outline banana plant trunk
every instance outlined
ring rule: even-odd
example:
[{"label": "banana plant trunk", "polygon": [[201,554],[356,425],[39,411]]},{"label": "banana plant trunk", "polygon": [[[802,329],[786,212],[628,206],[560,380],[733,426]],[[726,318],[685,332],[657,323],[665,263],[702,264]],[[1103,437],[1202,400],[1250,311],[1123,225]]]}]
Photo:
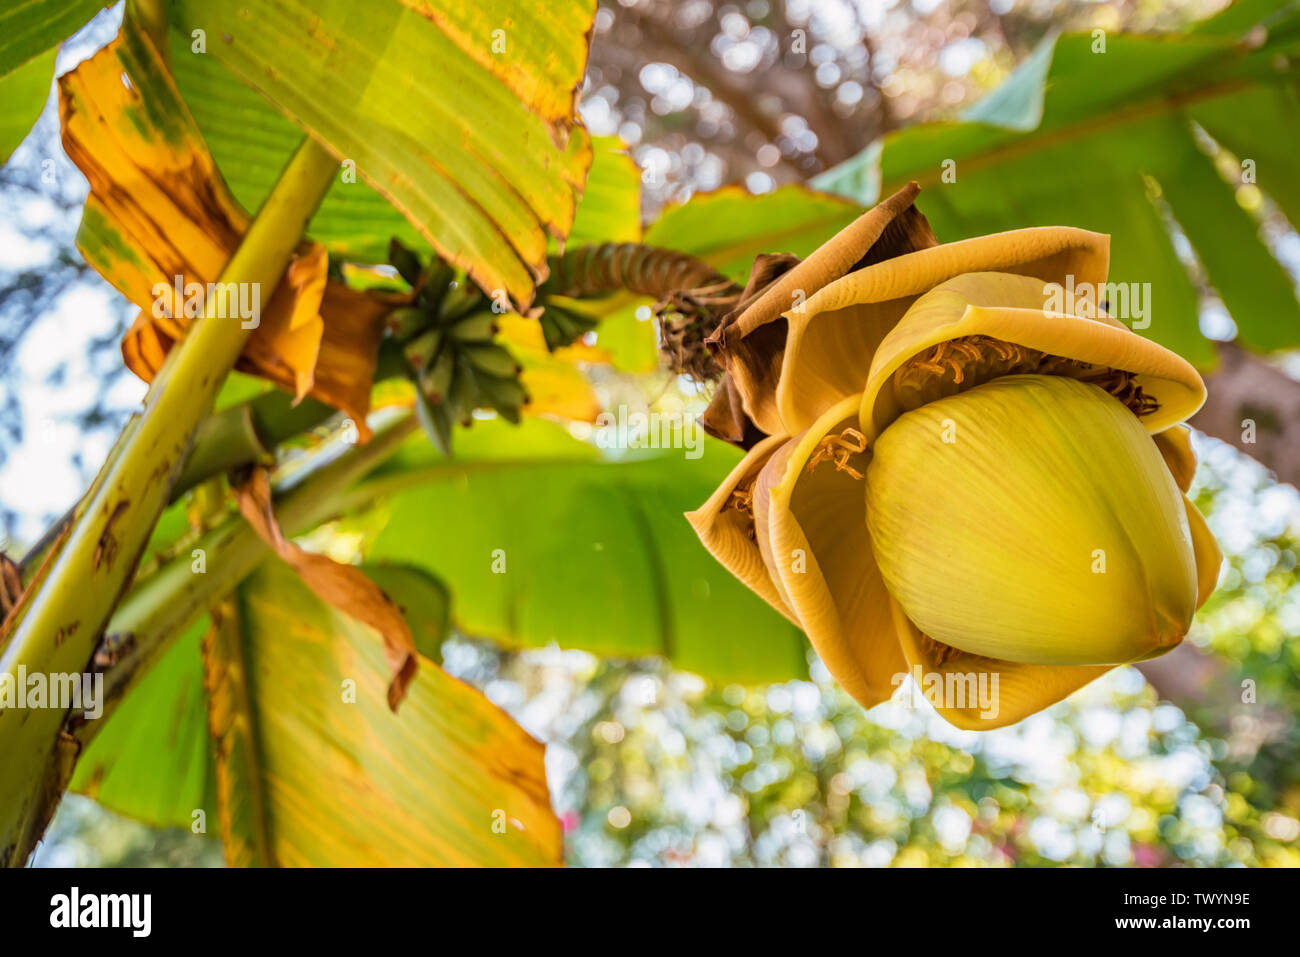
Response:
[{"label": "banana plant trunk", "polygon": [[[251,332],[240,320],[218,317],[213,296],[204,314],[171,353],[152,384],[141,411],[123,430],[63,539],[57,542],[0,636],[0,673],[57,675],[84,674],[112,612],[128,586],[142,552],[188,456],[198,424],[211,410],[217,392]],[[0,777],[0,863],[19,866],[47,823],[79,750],[77,740],[62,730],[66,712],[48,709],[0,709],[0,750],[6,771]],[[337,169],[337,160],[309,137],[297,149],[221,275],[220,282],[275,288]]]}]

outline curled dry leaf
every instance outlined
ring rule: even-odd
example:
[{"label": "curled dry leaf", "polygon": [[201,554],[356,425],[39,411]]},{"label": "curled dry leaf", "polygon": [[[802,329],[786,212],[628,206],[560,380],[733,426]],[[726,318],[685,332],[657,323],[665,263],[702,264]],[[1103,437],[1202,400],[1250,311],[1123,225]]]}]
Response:
[{"label": "curled dry leaf", "polygon": [[87,261],[141,310],[122,343],[125,364],[145,381],[151,381],[195,315],[198,288],[206,299],[218,294],[230,321],[256,322],[237,367],[301,396],[310,395],[349,414],[365,439],[369,437],[365,422],[383,318],[397,301],[351,289],[327,278],[328,254],[319,243],[304,242],[275,290],[219,289],[215,285],[251,220],[228,190],[193,119],[153,44],[128,17],[117,39],[58,81],[64,150],[89,180],[90,189],[77,242]]},{"label": "curled dry leaf", "polygon": [[235,489],[240,512],[258,534],[319,598],[358,621],[380,631],[393,673],[387,695],[389,707],[395,712],[419,668],[413,635],[401,611],[375,583],[356,567],[338,562],[327,556],[306,552],[284,536],[273,513],[269,481],[265,469],[254,469],[249,479]]}]

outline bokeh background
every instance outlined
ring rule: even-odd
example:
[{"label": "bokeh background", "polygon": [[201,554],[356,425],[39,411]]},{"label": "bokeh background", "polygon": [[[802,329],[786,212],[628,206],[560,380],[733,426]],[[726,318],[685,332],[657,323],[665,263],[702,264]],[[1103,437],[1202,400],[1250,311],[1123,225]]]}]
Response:
[{"label": "bokeh background", "polygon": [[[899,699],[863,713],[811,659],[811,680],[761,687],[716,687],[656,660],[620,662],[557,649],[512,653],[461,634],[442,649],[448,670],[482,688],[546,745],[553,803],[565,826],[567,860],[574,865],[902,865],[1295,866],[1300,864],[1300,639],[1300,495],[1231,446],[1197,435],[1201,463],[1193,492],[1228,556],[1220,588],[1177,653],[1138,669],[1118,669],[1070,699],[1012,728],[981,734],[954,731],[927,707]],[[729,182],[758,193],[808,178],[857,153],[882,133],[909,123],[950,117],[997,84],[1052,30],[1176,31],[1224,6],[1214,0],[1087,2],[1080,0],[749,0],[623,0],[601,3],[581,107],[592,133],[621,136],[643,171],[644,215]],[[72,245],[86,184],[58,147],[57,120],[48,108],[34,133],[0,174],[0,532],[13,548],[32,542],[85,488],[145,388],[122,368],[117,344],[133,311],[81,261]],[[69,795],[34,860],[35,865],[220,865],[220,847],[186,831],[154,831]],[[666,377],[623,377],[600,384],[610,398],[646,407],[664,400]],[[114,35],[120,10],[101,13],[61,54],[59,71],[68,69]],[[1300,283],[1300,236],[1267,222],[1272,249]],[[1201,327],[1210,338],[1231,339],[1231,317],[1207,300]],[[806,53],[792,55],[785,40],[804,30]],[[1295,356],[1282,355],[1279,372],[1300,370]]]}]

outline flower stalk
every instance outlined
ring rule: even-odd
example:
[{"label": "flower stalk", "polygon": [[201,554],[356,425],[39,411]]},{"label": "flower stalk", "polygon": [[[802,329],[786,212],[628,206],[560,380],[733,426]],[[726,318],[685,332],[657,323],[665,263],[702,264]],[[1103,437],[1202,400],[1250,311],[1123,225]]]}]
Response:
[{"label": "flower stalk", "polygon": [[689,254],[637,243],[607,243],[578,247],[550,259],[551,275],[539,291],[544,295],[557,295],[572,298],[589,298],[625,290],[663,301],[683,291],[715,289],[719,295],[739,295],[740,288],[708,264]]},{"label": "flower stalk", "polygon": [[671,371],[686,374],[699,381],[715,381],[722,372],[704,342],[741,301],[746,290],[693,255],[636,243],[610,243],[578,247],[550,259],[551,276],[538,292],[547,312],[541,317],[548,343],[555,347],[594,327],[595,323],[568,309],[563,300],[596,298],[620,291],[654,298],[653,314],[660,320],[663,357]]}]

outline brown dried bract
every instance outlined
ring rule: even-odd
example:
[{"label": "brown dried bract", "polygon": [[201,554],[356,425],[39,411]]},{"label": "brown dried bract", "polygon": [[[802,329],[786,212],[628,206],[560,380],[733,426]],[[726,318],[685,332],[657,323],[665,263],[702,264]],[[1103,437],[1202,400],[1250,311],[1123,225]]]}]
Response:
[{"label": "brown dried bract", "polygon": [[912,182],[844,228],[803,261],[787,254],[758,256],[741,299],[705,342],[727,372],[725,378],[701,423],[712,435],[748,449],[764,435],[777,434],[781,426],[775,410],[775,392],[782,370],[788,333],[787,313],[799,292],[805,299],[849,272],[938,244],[924,216],[913,205],[920,186]]}]

